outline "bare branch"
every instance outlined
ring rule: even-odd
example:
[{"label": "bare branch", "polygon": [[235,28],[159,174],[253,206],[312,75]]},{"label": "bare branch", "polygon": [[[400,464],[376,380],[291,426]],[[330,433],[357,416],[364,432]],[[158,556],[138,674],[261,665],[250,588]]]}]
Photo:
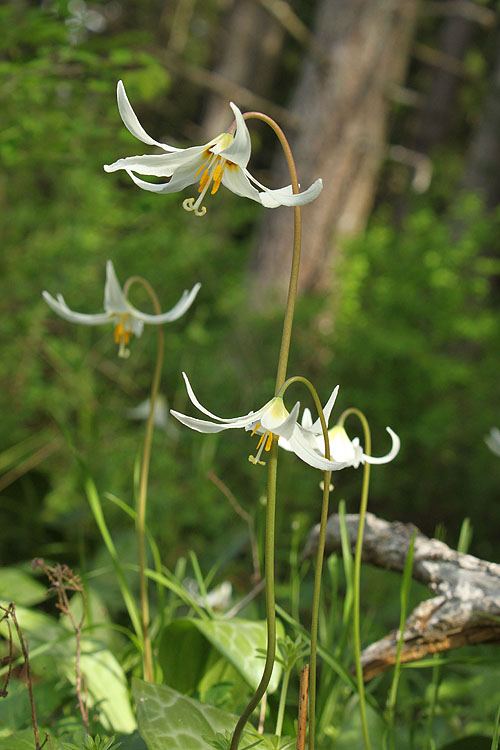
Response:
[{"label": "bare branch", "polygon": [[[412,535],[416,531],[412,577],[427,586],[435,596],[420,603],[407,619],[403,637],[402,662],[415,661],[431,654],[450,650],[460,646],[489,642],[500,643],[500,565],[455,551],[442,542],[425,536],[414,525],[397,522],[387,522],[368,512],[364,530],[363,562],[402,573]],[[365,679],[369,680],[395,663],[399,634],[396,630],[364,650],[361,657]],[[332,515],[327,522],[326,551],[341,551],[339,515]],[[352,549],[354,548],[358,531],[359,518],[358,514],[348,514],[345,519]],[[315,552],[318,536],[318,527],[310,532],[303,557],[311,557]]]}]

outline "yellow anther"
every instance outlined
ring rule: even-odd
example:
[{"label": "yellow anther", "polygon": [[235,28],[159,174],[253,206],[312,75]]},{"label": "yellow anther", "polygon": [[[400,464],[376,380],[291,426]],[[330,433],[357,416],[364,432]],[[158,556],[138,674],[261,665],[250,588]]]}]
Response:
[{"label": "yellow anther", "polygon": [[211,178],[209,169],[206,169],[202,176],[200,180],[200,184],[198,190],[201,193],[205,187],[206,187],[209,182]]},{"label": "yellow anther", "polygon": [[251,436],[253,436],[256,432],[260,426],[260,421],[259,424],[258,422],[251,433]]},{"label": "yellow anther", "polygon": [[211,195],[215,194],[218,190],[220,186],[224,170],[224,165],[219,163],[215,168],[213,176],[213,185],[211,191]]},{"label": "yellow anther", "polygon": [[259,449],[264,440],[266,436],[265,432],[263,435],[262,434],[257,445],[257,450]]},{"label": "yellow anther", "polygon": [[120,321],[119,323],[115,325],[114,332],[114,339],[116,344],[119,344],[123,333],[124,328],[124,324]]},{"label": "yellow anther", "polygon": [[272,444],[273,437],[273,433],[269,431],[268,435],[265,448],[266,452],[269,452]]}]

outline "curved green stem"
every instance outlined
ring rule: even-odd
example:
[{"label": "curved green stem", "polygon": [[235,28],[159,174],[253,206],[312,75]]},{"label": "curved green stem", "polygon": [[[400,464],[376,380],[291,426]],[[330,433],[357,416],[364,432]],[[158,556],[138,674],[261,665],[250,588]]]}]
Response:
[{"label": "curved green stem", "polygon": [[[265,665],[263,675],[255,693],[241,715],[236,725],[229,750],[237,750],[242,733],[246,723],[263,696],[270,682],[275,658],[276,642],[274,567],[274,551],[277,466],[277,438],[274,436],[269,456],[268,467],[265,550],[265,588],[267,631],[267,644]],[[285,381],[288,361],[299,273],[301,242],[301,215],[299,206],[294,206],[294,232],[293,253],[287,301],[276,378],[275,392],[277,393]],[[243,115],[245,119],[259,119],[270,126],[280,141],[289,169],[293,193],[300,193],[296,169],[291,149],[283,132],[276,122],[265,114],[257,112],[248,112]]]},{"label": "curved green stem", "polygon": [[275,593],[274,576],[274,547],[276,492],[277,462],[277,439],[275,435],[269,454],[266,517],[265,554],[265,592],[267,619],[267,647],[266,658],[263,675],[255,693],[241,715],[236,725],[229,750],[237,750],[243,730],[249,718],[263,696],[269,684],[272,674],[275,659],[276,643]]},{"label": "curved green stem", "polygon": [[[354,571],[354,592],[353,615],[354,643],[356,672],[360,709],[363,737],[366,750],[371,750],[366,711],[363,671],[361,661],[360,614],[360,583],[361,561],[364,531],[364,527],[368,498],[370,471],[370,464],[366,463],[364,464],[358,533],[355,550]],[[355,408],[349,408],[341,414],[338,424],[343,426],[345,419],[352,414],[356,415],[362,424],[364,435],[364,451],[365,455],[371,455],[371,434],[367,419],[361,411]]]},{"label": "curved green stem", "polygon": [[[154,410],[159,387],[163,361],[164,337],[162,327],[157,327],[158,340],[157,355],[150,396],[150,408],[146,426],[141,465],[137,505],[137,515],[136,524],[138,551],[141,623],[143,643],[143,672],[145,680],[152,682],[154,678],[151,642],[149,627],[149,612],[148,585],[146,573],[147,565],[145,543],[145,528],[148,480],[154,422]],[[161,314],[161,309],[158,298],[151,285],[143,277],[133,276],[128,279],[124,286],[124,292],[126,296],[132,283],[139,283],[145,288],[153,303],[156,314]]]},{"label": "curved green stem", "polygon": [[[323,494],[319,536],[316,560],[311,621],[310,673],[309,696],[309,750],[314,750],[315,744],[315,720],[316,698],[317,668],[317,651],[320,593],[326,534],[326,525],[328,517],[328,512],[331,472],[325,471],[324,476]],[[331,459],[328,430],[321,403],[316,390],[310,381],[302,376],[294,376],[286,381],[280,390],[281,396],[292,383],[299,382],[306,385],[312,395],[321,423],[325,448],[324,452],[325,458]]]}]

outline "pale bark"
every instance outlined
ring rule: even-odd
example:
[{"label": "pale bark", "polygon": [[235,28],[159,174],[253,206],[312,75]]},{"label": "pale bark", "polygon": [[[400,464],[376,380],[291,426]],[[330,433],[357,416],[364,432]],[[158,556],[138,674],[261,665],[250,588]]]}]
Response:
[{"label": "pale bark", "polygon": [[[263,97],[270,92],[284,37],[283,27],[255,0],[234,0],[229,11],[221,22],[219,33],[219,53],[211,71],[231,83],[250,90],[256,96]],[[210,133],[224,132],[228,125],[227,94],[223,96],[215,94],[209,98],[203,124],[204,131]],[[241,109],[250,108],[254,102],[243,98],[236,102]]]},{"label": "pale bark", "polygon": [[[403,80],[418,0],[319,0],[314,32],[317,43],[323,47],[327,62],[320,66],[317,55],[306,60],[290,109],[293,117],[301,126],[291,141],[302,186],[306,187],[318,177],[324,178],[324,189],[320,197],[303,211],[303,259],[300,282],[300,288],[327,287],[331,284],[331,267],[339,236],[358,232],[363,229],[372,205],[378,172],[386,151],[386,134],[389,109],[388,91]],[[266,212],[254,266],[254,300],[263,299],[269,286],[285,289],[290,261],[292,212],[284,207]],[[290,181],[283,169],[276,179],[276,187]]]},{"label": "pale bark", "polygon": [[[489,642],[500,642],[500,565],[455,551],[442,542],[425,536],[414,525],[397,522],[387,522],[368,512],[366,518],[362,562],[399,572],[403,571],[412,535],[416,533],[413,560],[412,578],[428,586],[434,597],[420,603],[405,622],[401,658],[402,663],[418,660],[431,654],[450,650],[460,646]],[[395,629],[384,638],[368,646],[362,653],[361,657],[365,679],[370,679],[394,665],[400,632]],[[328,553],[341,550],[339,515],[333,515],[327,520],[326,549]],[[352,550],[354,551],[360,517],[356,514],[348,514],[345,519]],[[315,555],[319,530],[316,526],[310,533],[304,553],[304,558]]]}]

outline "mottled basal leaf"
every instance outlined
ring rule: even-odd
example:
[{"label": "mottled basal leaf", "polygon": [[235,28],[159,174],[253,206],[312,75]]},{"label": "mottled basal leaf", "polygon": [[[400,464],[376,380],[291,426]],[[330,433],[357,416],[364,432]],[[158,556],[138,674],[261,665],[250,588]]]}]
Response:
[{"label": "mottled basal leaf", "polygon": [[139,730],[149,750],[202,750],[209,747],[203,737],[214,738],[216,733],[232,732],[237,722],[237,716],[182,695],[166,685],[157,685],[134,678],[132,682],[132,689],[136,705]]},{"label": "mottled basal leaf", "polygon": [[[252,689],[256,688],[260,681],[264,667],[264,660],[258,653],[266,649],[267,629],[265,621],[250,621],[241,619],[223,620],[203,620],[192,618],[183,618],[167,626],[163,632],[160,649],[160,659],[165,681],[170,684],[169,675],[177,688],[182,689],[179,683],[179,673],[184,672],[186,686],[185,690],[193,689],[197,683],[193,682],[194,678],[200,679],[208,657],[208,651],[195,633],[201,634],[208,643],[226,658],[243,677]],[[275,664],[268,692],[274,692],[278,687],[282,668]],[[282,623],[277,621],[277,638],[283,637],[284,631]],[[189,650],[189,643],[196,644],[196,648]],[[185,672],[186,664],[190,674]]]}]

